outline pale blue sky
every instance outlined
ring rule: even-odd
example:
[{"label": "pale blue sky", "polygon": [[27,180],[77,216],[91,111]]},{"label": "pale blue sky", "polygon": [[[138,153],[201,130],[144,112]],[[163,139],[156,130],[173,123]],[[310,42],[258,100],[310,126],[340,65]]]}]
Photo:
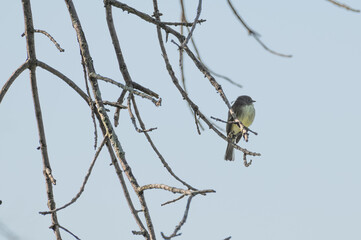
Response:
[{"label": "pale blue sky", "polygon": [[[188,219],[178,239],[223,239],[229,236],[233,239],[266,240],[361,239],[361,206],[361,164],[359,155],[361,111],[360,77],[361,49],[360,14],[344,10],[324,0],[312,1],[232,1],[248,24],[262,35],[262,40],[274,50],[293,55],[291,59],[278,57],[264,50],[245,30],[231,13],[226,1],[203,1],[202,18],[208,20],[196,28],[194,35],[203,59],[213,70],[230,77],[244,86],[241,90],[217,78],[230,101],[246,93],[256,100],[256,118],[251,128],[260,135],[250,135],[250,141],[241,145],[263,155],[253,158],[253,164],[248,168],[244,167],[238,151],[235,163],[222,160],[227,143],[208,129],[199,136],[188,108],[167,74],[158,44],[155,27],[117,9],[112,10],[125,59],[133,80],[159,93],[163,100],[162,106],[158,108],[142,98],[137,100],[146,127],[159,127],[151,135],[156,145],[178,176],[200,189],[211,188],[218,192],[205,196],[198,196],[193,199]],[[42,216],[37,213],[47,209],[44,181],[36,125],[27,70],[15,82],[0,105],[0,199],[4,202],[0,207],[0,239],[7,239],[1,232],[4,225],[23,240],[54,239],[49,216]],[[93,128],[88,105],[60,80],[38,68],[38,83],[47,137],[50,159],[57,184],[54,189],[58,208],[70,200],[78,191],[94,154],[93,145]],[[130,213],[106,151],[98,159],[83,196],[73,205],[58,213],[60,223],[83,239],[143,239],[132,235],[131,230],[139,230]],[[66,51],[61,54],[45,36],[36,33],[37,58],[58,69],[85,89],[76,37],[64,1],[31,1],[35,28],[48,31]],[[108,33],[102,1],[76,1],[75,5],[86,35],[96,70],[101,75],[122,80]],[[121,126],[116,130],[129,162],[140,184],[161,183],[182,187],[171,179],[141,133],[135,132],[127,112],[121,113]],[[26,59],[26,49],[21,1],[6,1],[0,10],[0,24],[2,31],[0,42],[0,87]],[[185,67],[189,94],[205,115],[226,118],[227,108],[212,86],[186,57]],[[177,197],[169,192],[154,190],[145,193],[159,240],[161,231],[169,235],[183,216],[186,199],[161,208],[160,204]],[[176,22],[179,18],[179,2],[162,0],[158,3],[164,20]],[[119,88],[100,83],[104,99],[114,101],[119,95]],[[151,15],[152,9],[151,1],[126,1],[126,3]],[[169,40],[166,46],[179,77],[177,49]],[[193,19],[198,0],[188,4],[188,19]],[[348,0],[347,5],[361,9],[360,1]],[[62,232],[63,239],[72,239],[67,233]]]}]

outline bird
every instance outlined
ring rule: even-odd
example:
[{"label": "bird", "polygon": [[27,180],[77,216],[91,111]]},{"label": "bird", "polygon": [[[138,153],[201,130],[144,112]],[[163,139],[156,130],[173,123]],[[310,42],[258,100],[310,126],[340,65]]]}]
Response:
[{"label": "bird", "polygon": [[[246,95],[243,95],[238,97],[232,106],[232,108],[237,118],[244,126],[248,128],[253,122],[255,117],[255,109],[253,104],[255,101],[251,97]],[[239,128],[238,124],[232,123],[234,120],[232,116],[229,111],[228,115],[228,119],[226,127],[227,138],[231,139],[232,144],[228,142],[224,158],[225,160],[234,161],[234,149],[232,143],[238,143],[242,137],[244,133],[243,127]]]}]

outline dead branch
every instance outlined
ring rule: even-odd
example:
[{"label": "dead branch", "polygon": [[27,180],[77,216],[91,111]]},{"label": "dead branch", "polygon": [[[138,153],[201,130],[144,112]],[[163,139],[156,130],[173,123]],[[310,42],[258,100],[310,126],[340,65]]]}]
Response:
[{"label": "dead branch", "polygon": [[236,10],[230,0],[227,0],[228,3],[230,7],[234,14],[242,24],[247,30],[250,36],[254,37],[257,42],[266,50],[273,54],[283,57],[287,57],[289,58],[293,56],[288,54],[283,54],[270,49],[260,40],[260,34],[259,34],[250,28],[241,17]]},{"label": "dead branch", "polygon": [[163,184],[147,184],[137,189],[137,192],[142,192],[146,190],[153,189],[161,189],[172,192],[173,193],[179,193],[185,195],[192,195],[194,196],[198,194],[204,195],[207,193],[215,193],[215,190],[211,189],[201,190],[187,190],[179,188],[173,187]]},{"label": "dead branch", "polygon": [[[156,147],[149,135],[148,132],[145,131],[143,132],[152,148],[157,155],[158,157],[161,161],[163,165],[170,174],[172,176],[178,181],[182,183],[184,185],[189,189],[193,190],[197,190],[189,184],[184,181],[175,174],[160,152]],[[144,130],[146,129],[144,122],[143,122],[141,117],[136,103],[134,98],[133,96],[132,100],[134,107],[135,113],[139,122],[141,128]]]},{"label": "dead branch", "polygon": [[48,211],[38,212],[43,215],[44,215],[59,211],[66,208],[77,201],[81,195],[84,191],[85,190],[85,186],[91,174],[92,170],[99,155],[103,147],[108,139],[105,135],[101,144],[96,152],[92,162],[91,163],[87,173],[85,177],[84,178],[83,183],[79,191],[76,195],[70,202],[59,208],[54,209],[50,211]]},{"label": "dead branch", "polygon": [[34,32],[41,33],[43,34],[51,40],[59,51],[62,52],[66,51],[62,48],[60,46],[57,42],[49,33],[44,30],[35,29]]},{"label": "dead branch", "polygon": [[1,104],[2,100],[10,87],[16,79],[23,71],[29,67],[29,60],[26,61],[26,62],[22,64],[19,68],[18,67],[6,82],[2,88],[0,92],[0,102]]},{"label": "dead branch", "polygon": [[93,72],[89,74],[90,77],[94,77],[94,78],[108,82],[117,86],[131,93],[142,97],[143,98],[151,100],[156,106],[160,106],[161,104],[161,100],[163,99],[156,100],[147,94],[145,93],[140,92],[136,90],[132,87],[129,87],[113,80],[109,78],[105,77],[102,76]]},{"label": "dead branch", "polygon": [[182,235],[179,233],[178,232],[185,223],[187,219],[189,210],[190,208],[191,201],[193,197],[194,196],[190,196],[188,199],[184,214],[182,219],[179,224],[175,227],[175,229],[171,235],[169,236],[165,236],[163,232],[161,232],[162,237],[165,239],[170,239],[177,236]]},{"label": "dead branch", "polygon": [[325,0],[327,1],[334,4],[335,5],[350,11],[357,12],[361,12],[359,11],[361,10],[357,9],[352,8],[345,4],[338,2],[334,0]]}]

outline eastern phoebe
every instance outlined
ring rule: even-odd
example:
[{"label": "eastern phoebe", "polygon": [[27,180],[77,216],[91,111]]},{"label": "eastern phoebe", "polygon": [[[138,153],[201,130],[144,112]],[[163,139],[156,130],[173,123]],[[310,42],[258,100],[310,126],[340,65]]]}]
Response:
[{"label": "eastern phoebe", "polygon": [[[234,111],[237,118],[244,126],[248,128],[252,123],[255,117],[255,109],[253,104],[254,100],[248,96],[244,95],[238,97],[232,106],[233,111]],[[226,126],[227,138],[231,139],[232,143],[238,143],[242,137],[244,133],[244,129],[239,128],[237,124],[231,123],[229,122],[235,121],[229,112],[228,114],[228,122]],[[234,155],[233,151],[234,149],[231,143],[228,143],[224,158],[227,160],[234,161]]]}]

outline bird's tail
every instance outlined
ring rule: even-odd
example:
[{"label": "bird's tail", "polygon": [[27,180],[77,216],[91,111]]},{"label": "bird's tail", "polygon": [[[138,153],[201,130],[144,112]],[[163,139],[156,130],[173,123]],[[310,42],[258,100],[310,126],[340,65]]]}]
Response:
[{"label": "bird's tail", "polygon": [[234,149],[232,143],[228,143],[225,154],[224,159],[226,160],[233,161],[234,159]]}]

